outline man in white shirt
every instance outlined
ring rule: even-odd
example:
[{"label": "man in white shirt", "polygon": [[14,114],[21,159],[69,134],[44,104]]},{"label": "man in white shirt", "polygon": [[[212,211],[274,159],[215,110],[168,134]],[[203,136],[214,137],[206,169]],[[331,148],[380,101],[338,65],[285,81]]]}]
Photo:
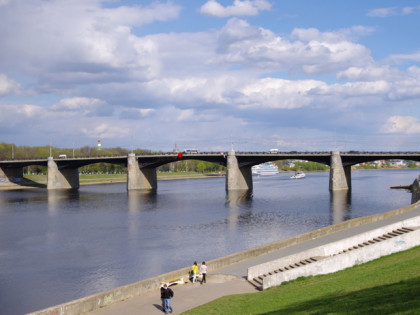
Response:
[{"label": "man in white shirt", "polygon": [[202,275],[202,277],[201,284],[206,283],[206,279],[207,267],[204,261],[203,261],[200,267],[200,270],[199,270]]}]

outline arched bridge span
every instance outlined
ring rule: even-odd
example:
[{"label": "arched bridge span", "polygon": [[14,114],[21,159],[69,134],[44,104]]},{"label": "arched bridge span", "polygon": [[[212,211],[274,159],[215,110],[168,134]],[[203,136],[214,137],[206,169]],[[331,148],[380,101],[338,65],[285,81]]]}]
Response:
[{"label": "arched bridge span", "polygon": [[227,154],[218,152],[183,154],[181,158],[175,153],[165,153],[121,156],[80,157],[60,159],[54,158],[0,161],[0,178],[3,182],[12,177],[18,178],[23,176],[23,167],[34,165],[48,167],[48,189],[77,189],[79,185],[79,176],[78,168],[95,163],[107,163],[116,164],[127,167],[127,190],[142,189],[157,189],[157,183],[156,168],[162,165],[183,160],[201,160],[227,166],[226,185],[226,190],[252,190],[252,179],[251,166],[266,162],[280,160],[306,160],[320,163],[330,166],[330,190],[342,190],[351,188],[351,165],[378,160],[400,159],[416,161],[420,161],[420,152],[414,152],[283,152],[273,153],[251,152],[236,152],[232,151]]}]

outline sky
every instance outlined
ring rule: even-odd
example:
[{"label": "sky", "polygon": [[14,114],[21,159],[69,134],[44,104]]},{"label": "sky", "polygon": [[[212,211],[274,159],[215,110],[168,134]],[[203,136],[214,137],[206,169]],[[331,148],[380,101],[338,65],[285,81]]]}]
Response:
[{"label": "sky", "polygon": [[420,151],[420,1],[372,0],[366,1],[338,0],[172,0],[168,1],[108,0],[0,0],[0,142],[29,146],[51,145],[61,148],[95,146],[99,138],[103,147],[142,148],[157,151],[172,151],[176,145],[179,150],[195,148],[204,151],[261,151],[277,148],[281,151]]}]

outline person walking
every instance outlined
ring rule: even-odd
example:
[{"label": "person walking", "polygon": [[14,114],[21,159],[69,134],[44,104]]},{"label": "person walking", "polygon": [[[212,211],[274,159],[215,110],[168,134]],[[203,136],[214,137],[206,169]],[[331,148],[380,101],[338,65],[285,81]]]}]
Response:
[{"label": "person walking", "polygon": [[164,286],[161,286],[160,290],[161,294],[161,300],[162,306],[162,310],[165,311],[165,307],[164,294],[165,290]]},{"label": "person walking", "polygon": [[163,285],[163,290],[161,290],[161,298],[163,298],[164,304],[164,311],[167,315],[170,309],[170,313],[174,312],[171,306],[171,298],[173,298],[174,294],[174,292],[165,284]]},{"label": "person walking", "polygon": [[203,261],[200,267],[200,272],[202,275],[202,277],[201,284],[206,283],[206,279],[207,267],[205,261]]},{"label": "person walking", "polygon": [[197,278],[197,276],[199,272],[198,265],[197,267],[197,263],[195,260],[194,263],[192,266],[193,277],[193,281],[191,282],[195,283]]}]

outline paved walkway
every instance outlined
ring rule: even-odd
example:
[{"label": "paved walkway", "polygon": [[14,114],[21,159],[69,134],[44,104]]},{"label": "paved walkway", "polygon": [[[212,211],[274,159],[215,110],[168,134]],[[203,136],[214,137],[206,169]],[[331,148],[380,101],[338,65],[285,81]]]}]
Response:
[{"label": "paved walkway", "polygon": [[[420,215],[420,207],[411,211],[380,221],[364,225],[333,233],[329,235],[308,241],[273,252],[269,254],[259,256],[247,260],[209,273],[207,283],[202,285],[200,283],[179,285],[171,286],[175,295],[172,301],[172,306],[174,310],[173,314],[178,314],[226,295],[258,292],[255,288],[246,281],[247,268],[259,264],[300,252],[305,250],[352,236],[374,229]],[[123,314],[127,315],[136,314],[157,314],[162,313],[160,297],[160,290],[153,291],[126,301],[120,302],[98,310],[87,313],[90,315],[100,315]]]}]

